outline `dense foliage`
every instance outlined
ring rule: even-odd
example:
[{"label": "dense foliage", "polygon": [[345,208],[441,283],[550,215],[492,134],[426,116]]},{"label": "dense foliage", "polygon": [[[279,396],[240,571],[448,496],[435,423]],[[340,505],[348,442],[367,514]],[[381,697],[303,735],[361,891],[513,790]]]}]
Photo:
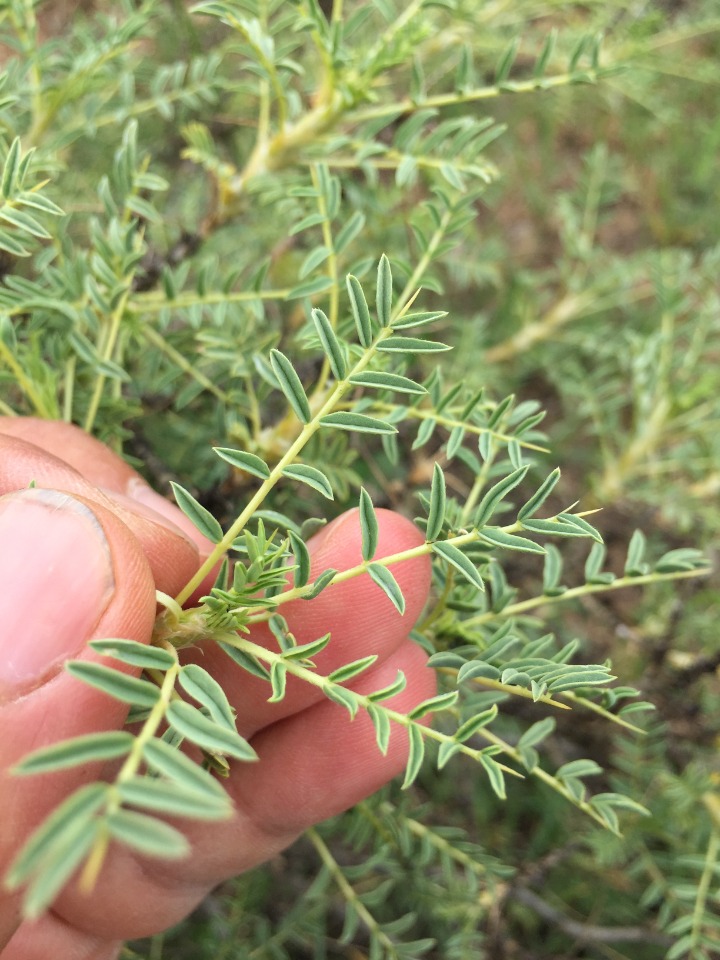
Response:
[{"label": "dense foliage", "polygon": [[[237,664],[268,679],[268,695],[281,700],[288,672],[317,685],[343,709],[369,711],[381,750],[397,723],[408,728],[411,749],[404,781],[308,834],[276,864],[226,885],[180,930],[124,949],[124,958],[438,958],[711,958],[719,952],[718,644],[710,569],[720,486],[719,312],[716,160],[718,27],[709,3],[431,0],[209,0],[191,8],[176,0],[68,5],[3,0],[0,11],[0,411],[75,421],[122,453],[178,504],[232,561],[201,608],[179,609],[202,576],[166,604],[151,649],[107,640],[108,668],[71,663],[75,674],[131,704],[132,718],[159,733],[149,746],[125,731],[33,756],[26,771],[125,755],[133,785],[97,784],[69,800],[63,836],[51,825],[13,869],[12,882],[29,885],[26,908],[37,914],[49,901],[70,871],[109,835],[122,842],[134,821],[118,819],[117,807],[145,808],[166,782],[165,811],[223,816],[226,799],[216,780],[173,749],[184,739],[202,746],[209,771],[253,757],[217,684],[200,667],[181,666],[176,652],[202,634],[221,644]],[[434,564],[433,597],[414,633],[438,670],[439,696],[407,717],[384,705],[398,686],[360,697],[347,685],[369,659],[320,677],[310,658],[333,638],[298,648],[280,612],[289,597],[315,595],[338,579],[333,570],[310,582],[305,541],[321,521],[359,505],[364,563],[346,575],[369,575],[400,610],[404,602],[389,559],[376,560],[376,505],[417,517]],[[268,619],[279,648],[263,651],[235,630]],[[73,820],[94,823],[68,860]],[[118,659],[147,671],[134,681],[111,669]],[[157,699],[177,686],[199,707]],[[165,824],[162,844],[181,853],[183,838]],[[282,594],[289,563],[294,586]]]}]

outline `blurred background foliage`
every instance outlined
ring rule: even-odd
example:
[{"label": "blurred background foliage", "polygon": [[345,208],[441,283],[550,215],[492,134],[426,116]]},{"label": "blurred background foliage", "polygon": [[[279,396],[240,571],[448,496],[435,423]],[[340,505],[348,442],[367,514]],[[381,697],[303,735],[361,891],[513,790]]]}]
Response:
[{"label": "blurred background foliage", "polygon": [[[620,568],[631,528],[641,526],[654,552],[693,545],[717,555],[720,484],[720,323],[718,207],[720,13],[714,0],[595,0],[277,2],[269,0],[199,4],[195,13],[179,0],[38,3],[0,2],[0,138],[5,155],[18,135],[24,152],[34,147],[23,190],[51,180],[43,194],[63,209],[61,225],[31,230],[11,202],[23,185],[5,183],[0,260],[0,398],[5,411],[72,418],[124,452],[162,490],[177,476],[223,521],[233,515],[246,483],[211,455],[210,445],[234,443],[273,461],[292,430],[271,394],[264,354],[278,342],[300,356],[298,370],[315,376],[314,357],[303,360],[309,301],[333,312],[333,276],[369,276],[380,251],[387,251],[401,286],[424,261],[422,309],[448,309],[441,334],[455,349],[442,360],[443,383],[515,398],[527,416],[543,408],[546,453],[535,456],[537,476],[563,465],[562,503],[604,508],[594,519],[607,543],[609,569]],[[178,931],[125,947],[123,957],[153,960],[356,960],[385,957],[648,960],[720,956],[720,825],[718,580],[712,577],[589,596],[542,612],[561,643],[582,635],[588,663],[612,659],[614,672],[656,706],[640,737],[591,715],[560,715],[547,749],[555,766],[586,756],[605,769],[592,789],[624,792],[651,809],[651,818],[623,817],[621,839],[603,831],[532,777],[500,803],[474,768],[459,763],[449,777],[426,771],[409,795],[394,789],[310,834],[266,868],[221,887]],[[428,487],[441,440],[413,447],[414,433],[401,432],[400,451],[376,455],[343,437],[309,451],[340,491],[331,509],[343,511],[362,481],[378,504],[416,514],[416,490]],[[537,565],[515,553],[504,574],[523,595],[542,592]],[[466,498],[474,483],[468,461],[443,447],[448,488]],[[540,713],[517,697],[499,728],[510,741]],[[339,179],[336,210],[320,209],[311,188],[319,170]],[[563,555],[570,575],[585,555],[572,542]],[[279,491],[271,507],[293,515],[292,493]],[[326,502],[305,501],[302,513],[327,514]]]}]

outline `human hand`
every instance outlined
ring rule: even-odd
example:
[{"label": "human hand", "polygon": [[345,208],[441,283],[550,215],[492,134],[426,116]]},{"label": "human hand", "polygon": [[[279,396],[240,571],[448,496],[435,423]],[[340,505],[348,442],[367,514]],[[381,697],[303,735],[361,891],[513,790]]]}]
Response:
[{"label": "human hand", "polygon": [[[72,790],[99,777],[98,765],[25,778],[12,777],[8,770],[27,753],[65,738],[122,727],[127,707],[62,671],[66,659],[100,660],[86,643],[93,638],[120,637],[149,642],[156,614],[156,589],[173,596],[187,583],[210,548],[177,508],[152,491],[129,466],[98,442],[68,424],[0,416],[0,874],[4,873],[31,831]],[[268,684],[235,667],[222,651],[211,647],[183,655],[185,662],[193,656],[220,681],[237,713],[237,729],[258,751],[260,762],[233,764],[225,785],[236,806],[231,820],[210,824],[177,820],[192,846],[191,856],[181,861],[152,860],[113,845],[93,893],[83,895],[72,881],[40,920],[20,923],[18,895],[0,895],[0,951],[4,960],[114,960],[123,940],[150,935],[178,922],[219,882],[263,862],[291,843],[305,828],[348,808],[400,772],[408,754],[404,730],[394,729],[386,756],[378,751],[371,722],[362,712],[352,722],[343,708],[325,699],[318,689],[289,679],[285,700],[270,705]],[[365,575],[328,588],[314,600],[287,602],[282,611],[300,644],[331,631],[331,644],[314,659],[322,674],[370,653],[379,654],[377,662],[350,685],[364,693],[391,683],[399,668],[407,675],[407,687],[391,703],[404,712],[436,692],[423,652],[407,638],[428,593],[430,570],[426,556],[392,567],[408,604],[403,618]],[[328,567],[345,570],[361,560],[361,536],[357,512],[350,510],[309,542],[315,575]],[[422,536],[406,519],[380,509],[378,558],[422,543]],[[263,625],[256,626],[251,639],[270,647],[276,643]]]}]

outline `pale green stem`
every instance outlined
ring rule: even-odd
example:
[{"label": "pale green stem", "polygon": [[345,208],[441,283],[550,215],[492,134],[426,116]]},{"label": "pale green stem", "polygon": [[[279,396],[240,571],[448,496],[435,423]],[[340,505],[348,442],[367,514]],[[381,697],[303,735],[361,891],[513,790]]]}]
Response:
[{"label": "pale green stem", "polygon": [[695,949],[699,944],[702,934],[703,921],[710,885],[714,877],[720,844],[720,831],[713,829],[708,846],[704,867],[697,890],[693,913],[693,922],[691,934],[691,951]]},{"label": "pale green stem", "polygon": [[439,108],[496,98],[506,93],[524,93],[535,92],[569,85],[576,81],[579,75],[586,77],[592,82],[598,79],[598,71],[588,70],[571,73],[565,73],[553,76],[520,81],[508,80],[500,86],[490,85],[467,91],[430,96],[418,101],[408,98],[390,103],[356,110],[347,115],[348,122],[355,124],[374,119],[412,113],[419,109]]},{"label": "pale green stem", "polygon": [[[711,568],[701,568],[697,570],[666,573],[655,573],[639,576],[619,578],[609,584],[586,584],[566,590],[562,595],[550,597],[543,595],[509,605],[499,612],[489,611],[463,621],[463,627],[475,627],[485,623],[507,618],[545,604],[555,603],[594,593],[644,584],[709,575]],[[339,572],[329,581],[328,586],[344,582],[365,573],[369,564],[380,565],[388,567],[412,559],[432,554],[432,543],[426,542],[415,547],[380,558],[364,561],[344,571]],[[314,582],[290,589],[273,598],[272,609],[250,616],[248,623],[264,622],[269,619],[276,607],[311,594],[315,587]],[[482,539],[480,532],[474,530],[447,538],[447,543],[459,548]],[[517,522],[497,528],[501,532],[511,534],[523,531],[522,523]]]},{"label": "pale green stem", "polygon": [[400,304],[404,304],[413,293],[419,289],[422,277],[432,261],[434,254],[444,237],[451,220],[454,210],[450,208],[445,210],[438,225],[433,233],[427,248],[418,262],[399,299]]},{"label": "pale green stem", "polygon": [[[503,683],[486,677],[473,677],[472,682],[497,692],[512,696],[517,696],[537,702],[563,710],[571,710],[572,708],[565,704],[561,703],[550,696],[546,695],[536,698],[530,690],[521,687]],[[458,671],[456,669],[448,667],[439,667],[437,672],[456,676]],[[586,701],[577,701],[584,704]]]},{"label": "pale green stem", "polygon": [[[207,89],[207,84],[199,83],[163,93],[163,101],[169,104],[192,96],[193,93],[200,93]],[[138,117],[150,112],[157,111],[157,100],[152,98],[136,101],[122,114],[125,120]],[[93,127],[96,129],[108,126],[117,126],[119,121],[117,111],[111,111],[105,114],[101,114],[93,119]],[[69,127],[70,132],[87,129],[87,120],[84,116]],[[117,92],[116,88],[102,90],[106,96],[109,92],[112,96]]]},{"label": "pale green stem", "polygon": [[256,149],[262,149],[262,146],[266,144],[270,135],[271,107],[269,84],[268,81],[264,79],[260,81],[260,86],[258,116],[256,140]]},{"label": "pale green stem", "polygon": [[[669,394],[660,386],[660,392],[656,396],[649,417],[644,417],[641,412],[636,419],[636,432],[634,437],[619,457],[611,454],[597,488],[597,495],[601,500],[610,502],[617,499],[633,477],[641,464],[652,452],[660,444],[671,408]],[[663,359],[661,356],[661,376]]]},{"label": "pale green stem", "polygon": [[[471,490],[465,502],[462,512],[462,520],[464,524],[468,522],[484,488],[487,483],[491,467],[495,457],[493,456],[487,458],[483,463],[480,470],[475,477]],[[498,436],[491,431],[488,431],[494,439]],[[507,438],[508,441],[512,438]]]},{"label": "pale green stem", "polygon": [[[483,752],[458,741],[434,728],[410,719],[404,714],[391,708],[380,702],[373,702],[369,697],[334,682],[297,662],[286,659],[282,653],[269,650],[239,635],[232,635],[223,638],[223,642],[247,653],[259,660],[272,664],[282,664],[289,673],[325,692],[328,688],[339,687],[352,698],[358,708],[367,709],[371,706],[385,713],[388,719],[406,728],[414,726],[419,728],[422,736],[440,743],[451,740],[458,743],[458,751],[478,761]],[[498,763],[504,772],[517,777],[523,777],[517,771]]]},{"label": "pale green stem", "polygon": [[572,321],[580,320],[601,312],[619,307],[626,307],[653,296],[654,292],[652,285],[648,282],[641,282],[635,288],[607,295],[603,297],[591,291],[581,294],[566,294],[538,320],[523,327],[515,334],[503,341],[487,349],[483,356],[484,363],[489,365],[510,360],[520,354],[529,352],[534,346],[554,336],[557,330]]},{"label": "pale green stem", "polygon": [[[607,825],[598,812],[586,801],[576,799],[560,780],[548,773],[538,765],[529,774],[540,780],[606,829]],[[476,735],[499,747],[505,755],[511,757],[521,768],[523,765],[520,752],[504,740],[488,730],[486,726],[477,731]]]},{"label": "pale green stem", "polygon": [[264,481],[243,510],[189,582],[176,597],[178,603],[182,605],[226,552],[281,478],[284,468],[293,462],[312,437],[321,427],[321,419],[335,409],[347,391],[352,388],[350,378],[365,369],[373,358],[379,344],[393,333],[392,327],[386,327],[380,333],[373,343],[342,381],[337,382],[327,398],[308,423],[304,425],[300,433],[271,471],[270,476]]},{"label": "pale green stem", "polygon": [[[342,98],[336,93],[328,100],[320,103],[296,123],[278,131],[274,137],[265,145],[257,144],[242,172],[237,174],[227,186],[229,199],[236,202],[242,195],[248,182],[258,176],[269,173],[281,168],[290,162],[296,162],[300,150],[308,144],[316,141],[318,137],[333,127],[346,108]],[[205,229],[209,229],[220,224],[233,214],[234,207],[227,207],[215,212]]]},{"label": "pale green stem", "polygon": [[[411,155],[418,168],[438,171],[450,163],[457,172],[474,178],[478,177],[479,162],[469,163],[458,162],[454,159],[436,158],[413,154],[407,154],[400,151],[388,148],[385,153],[380,156],[369,157],[360,163],[354,156],[329,156],[325,161],[330,168],[353,169],[367,165],[378,170],[396,170],[406,157]],[[489,183],[498,178],[500,174],[495,166],[483,160],[483,174],[481,178],[484,183]]]},{"label": "pale green stem", "polygon": [[168,643],[163,643],[162,647],[173,654],[176,659],[175,663],[165,672],[157,701],[151,710],[140,731],[134,738],[132,748],[115,779],[116,784],[123,783],[135,776],[143,760],[143,751],[146,744],[152,740],[164,720],[165,714],[170,703],[174,698],[175,684],[181,668],[175,649]]},{"label": "pale green stem", "polygon": [[[365,573],[370,564],[388,567],[404,561],[431,554],[433,544],[426,542],[417,546],[382,558],[378,557],[368,561],[364,561],[344,571],[336,573],[328,585],[344,582]],[[296,587],[284,592],[273,599],[273,610],[278,606],[312,593],[315,584],[311,583],[301,587]],[[474,530],[454,537],[448,538],[447,542],[459,547],[477,540],[479,536]],[[249,623],[263,622],[272,616],[272,611],[265,611],[249,618]],[[507,532],[516,529],[517,525],[503,529]]]},{"label": "pale green stem", "polygon": [[[122,802],[117,787],[135,776],[143,761],[143,751],[146,744],[155,737],[175,692],[175,684],[180,671],[180,666],[175,649],[168,643],[162,643],[163,648],[172,653],[176,662],[165,672],[157,700],[143,724],[141,730],[133,740],[131,749],[112,785],[108,789],[105,815],[109,815],[121,808]],[[110,840],[109,833],[105,830],[98,835],[87,860],[80,879],[80,888],[87,892],[93,889],[108,850]]]},{"label": "pale green stem", "polygon": [[645,735],[646,731],[617,715],[612,713],[604,708],[599,704],[585,697],[579,697],[571,692],[567,691],[561,691],[556,695],[565,698],[572,703],[597,714],[627,729],[636,734]]},{"label": "pale green stem", "polygon": [[[324,692],[330,686],[341,686],[333,683],[326,677],[320,675],[296,662],[287,660],[282,654],[269,650],[241,636],[227,638],[223,641],[269,664],[277,663],[284,665],[288,672],[311,684]],[[449,741],[457,742],[453,738],[432,727],[422,725],[410,720],[407,716],[380,703],[373,703],[368,697],[342,686],[343,692],[352,698],[358,708],[368,709],[371,705],[383,711],[390,720],[407,728],[412,725],[418,725],[423,736],[441,743]],[[534,776],[575,805],[587,815],[603,826],[608,827],[598,812],[587,801],[575,799],[563,783],[538,766],[531,772]],[[520,752],[498,736],[483,727],[475,734],[498,748],[521,767],[523,766]],[[458,752],[466,755],[477,761],[484,755],[482,750],[477,750],[464,743],[458,743]],[[522,778],[524,774],[495,761],[505,773]]]},{"label": "pale green stem", "polygon": [[147,313],[159,312],[170,309],[180,310],[195,306],[211,306],[217,304],[250,302],[256,300],[285,300],[292,290],[288,288],[256,291],[214,292],[204,294],[194,293],[182,294],[173,300],[168,300],[162,292],[152,292],[145,294],[137,294],[129,301],[129,306],[134,312]]},{"label": "pale green stem", "polygon": [[[673,24],[671,29],[660,32],[654,36],[643,39],[640,49],[640,53],[677,43],[681,43],[699,36],[703,36],[713,32],[720,31],[720,18],[712,18],[703,22],[691,22],[679,25]],[[630,56],[638,52],[637,44],[631,42],[628,46]]]},{"label": "pale green stem", "polygon": [[[110,361],[112,357],[119,332],[121,323],[130,293],[129,286],[124,292],[112,315],[102,351],[102,359]],[[87,433],[92,433],[107,377],[100,372],[96,378],[92,396],[83,427]]]},{"label": "pale green stem", "polygon": [[147,323],[142,329],[142,335],[161,351],[166,354],[178,368],[182,370],[191,377],[199,384],[214,395],[224,403],[228,403],[228,396],[207,377],[189,362],[185,356],[178,351],[154,328]]},{"label": "pale green stem", "polygon": [[402,32],[422,8],[426,0],[412,0],[405,8],[401,15],[394,20],[380,36],[366,56],[367,64],[362,74],[362,78],[367,81],[372,79],[374,66],[384,51],[398,34]]},{"label": "pale green stem", "polygon": [[47,406],[40,393],[26,375],[24,370],[6,344],[0,338],[0,357],[11,370],[17,384],[32,405],[36,414],[41,417],[47,419],[52,418],[53,413]]},{"label": "pale green stem", "polygon": [[[317,203],[319,214],[323,217],[322,224],[322,230],[323,242],[329,252],[327,260],[327,274],[332,283],[330,290],[330,297],[328,309],[328,318],[333,329],[337,328],[339,308],[339,290],[338,261],[335,249],[332,228],[325,198],[320,188],[319,177],[317,171],[317,165],[313,164],[310,168],[313,185],[318,195]],[[324,356],[320,373],[313,391],[314,396],[320,395],[325,388],[330,372],[330,366],[328,357]]]},{"label": "pale green stem", "polygon": [[42,75],[39,62],[38,51],[37,23],[34,0],[25,0],[23,5],[24,23],[16,17],[12,8],[8,11],[30,65],[29,73],[31,89],[31,109],[32,121],[30,133],[25,136],[25,142],[34,143],[34,132],[39,123],[44,111],[44,104],[42,86]]},{"label": "pale green stem", "polygon": [[352,905],[358,916],[366,926],[382,945],[391,957],[397,957],[397,951],[391,939],[383,932],[378,923],[367,908],[345,876],[336,860],[327,846],[314,828],[309,828],[306,833],[316,850],[322,862],[328,870],[347,903]]},{"label": "pale green stem", "polygon": [[582,233],[588,248],[591,248],[595,241],[601,200],[602,187],[607,171],[607,164],[606,162],[593,167],[592,176],[588,188],[582,223]]},{"label": "pale green stem", "polygon": [[[386,817],[400,816],[403,823],[414,836],[429,841],[432,846],[441,851],[461,865],[469,869],[477,875],[485,877],[487,873],[486,867],[455,846],[449,841],[424,824],[412,818],[399,813],[395,807],[389,802],[383,802],[380,806],[379,812]],[[366,803],[362,802],[358,805],[362,813],[367,816],[373,814]]]},{"label": "pale green stem", "polygon": [[[267,58],[262,48],[254,43],[241,21],[229,15],[225,21],[240,33],[244,35],[246,40],[256,55],[258,63],[264,67],[267,72],[269,84],[273,91],[277,102],[278,120],[279,130],[283,130],[287,121],[287,101],[275,63]],[[267,128],[263,132],[263,143],[266,142],[265,136]],[[259,134],[257,142],[261,143]]]},{"label": "pale green stem", "polygon": [[[52,92],[48,92],[42,99],[40,112],[34,111],[33,125],[26,137],[26,141],[31,145],[36,145],[48,129],[55,118],[59,110],[68,103],[67,87],[61,88]],[[80,73],[72,75],[70,79],[82,86],[82,77],[91,76],[99,70],[102,66],[113,61],[123,52],[119,47],[100,55]]]},{"label": "pale green stem", "polygon": [[[431,419],[436,420],[438,424],[450,430],[457,426],[463,427],[469,433],[476,435],[490,434],[496,440],[507,443],[515,439],[512,435],[507,434],[458,420],[443,414],[438,414],[431,409],[425,409],[417,407],[408,407],[406,413],[407,417],[424,420]],[[384,403],[376,400],[373,404],[373,409],[379,412],[390,412],[396,409],[397,404]],[[543,453],[548,453],[547,448],[525,441],[517,440],[521,447]]]},{"label": "pale green stem", "polygon": [[559,596],[539,596],[507,606],[498,612],[489,611],[463,621],[463,627],[473,627],[514,616],[544,605],[558,603],[591,594],[647,584],[682,579],[686,579],[710,575],[711,568],[700,568],[696,570],[665,573],[654,573],[638,576],[619,578],[608,584],[585,584],[567,590]]},{"label": "pale green stem", "polygon": [[436,601],[430,608],[423,618],[419,622],[416,627],[419,632],[424,634],[431,630],[436,623],[443,618],[447,608],[447,604],[455,586],[455,570],[449,567],[447,571],[443,588]]}]

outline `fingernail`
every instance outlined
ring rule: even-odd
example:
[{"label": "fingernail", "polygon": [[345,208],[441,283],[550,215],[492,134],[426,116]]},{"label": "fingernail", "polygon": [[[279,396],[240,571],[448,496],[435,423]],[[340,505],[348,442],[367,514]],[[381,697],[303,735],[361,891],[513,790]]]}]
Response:
[{"label": "fingernail", "polygon": [[64,662],[80,652],[109,603],[114,591],[114,580],[109,546],[99,521],[85,504],[62,492],[33,488],[12,493],[0,498],[0,703],[20,697],[41,685],[59,672]]}]

